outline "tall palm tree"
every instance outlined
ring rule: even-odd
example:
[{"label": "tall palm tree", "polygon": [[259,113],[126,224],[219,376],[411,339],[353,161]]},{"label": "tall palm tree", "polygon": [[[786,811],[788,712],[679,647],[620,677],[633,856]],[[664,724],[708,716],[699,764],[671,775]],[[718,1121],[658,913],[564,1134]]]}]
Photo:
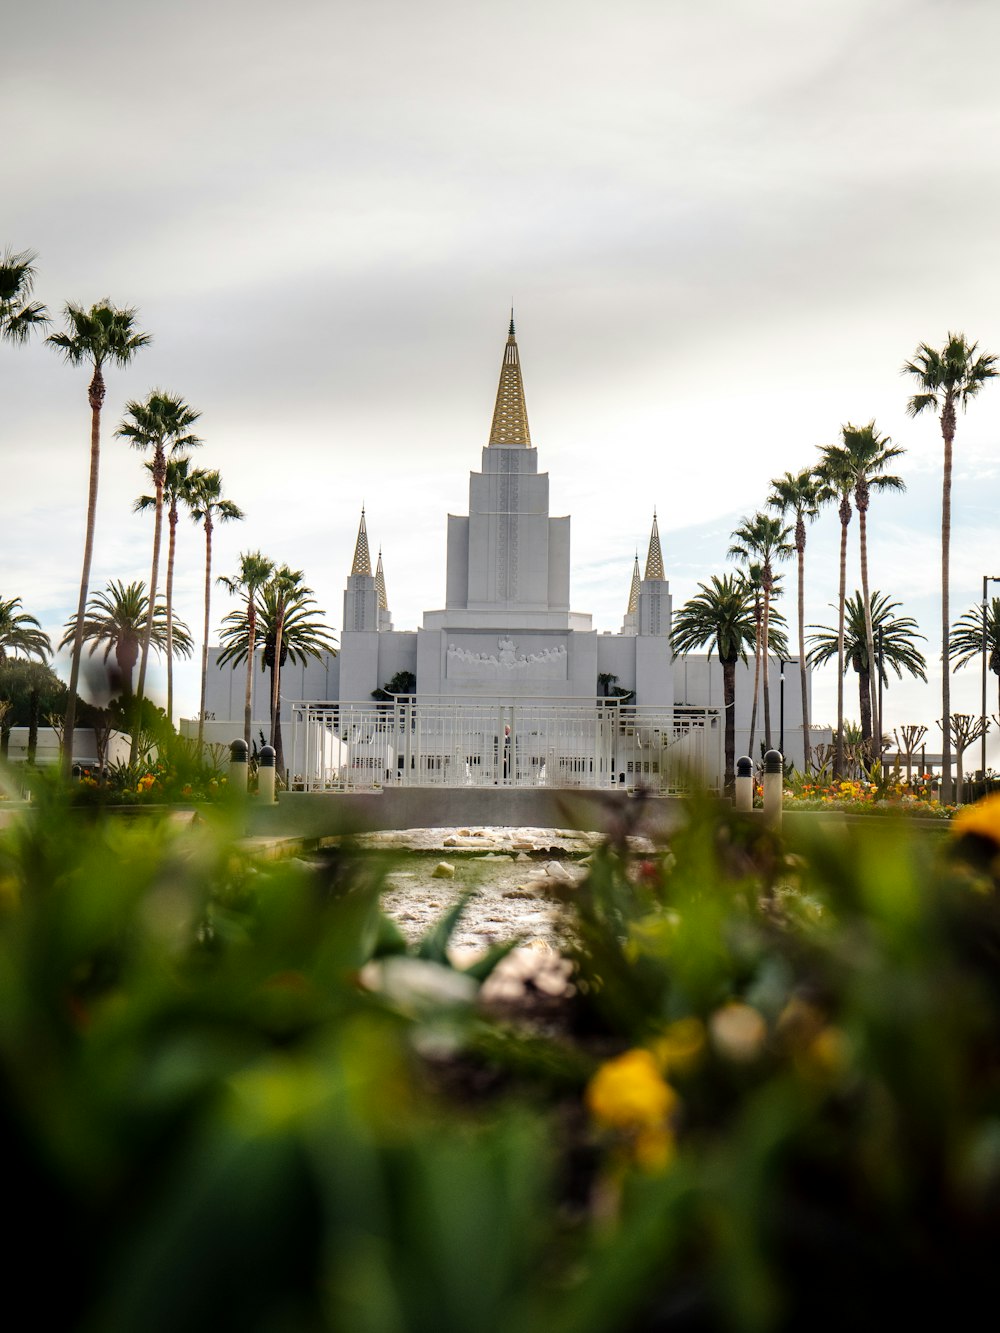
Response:
[{"label": "tall palm tree", "polygon": [[821,482],[821,500],[838,500],[838,514],[841,526],[838,601],[837,706],[837,723],[834,756],[834,779],[842,778],[844,770],[844,699],[846,575],[848,530],[853,511],[851,503],[854,487],[854,478],[849,459],[842,446],[828,445],[820,448],[820,464],[816,470]]},{"label": "tall palm tree", "polygon": [[978,343],[968,342],[963,334],[948,333],[944,347],[938,351],[924,343],[919,345],[913,359],[904,364],[903,373],[913,377],[919,390],[908,399],[907,412],[913,418],[927,410],[938,415],[944,447],[942,494],[941,549],[942,701],[942,771],[941,800],[951,799],[952,764],[949,636],[950,632],[950,547],[952,464],[958,405],[965,411],[970,400],[978,394],[986,382],[998,375],[996,355],[978,352]]},{"label": "tall palm tree", "polygon": [[[886,467],[905,452],[904,448],[892,444],[889,438],[878,434],[873,421],[863,428],[847,424],[842,427],[842,438],[846,464],[854,476],[853,499],[859,522],[859,543],[861,575],[864,604],[868,660],[874,659],[874,644],[868,571],[867,516],[872,492],[905,491],[905,484],[900,477],[886,471]],[[878,717],[878,697],[877,682],[874,675],[871,680],[871,713],[875,720],[872,735],[880,740],[882,733],[881,721]]]},{"label": "tall palm tree", "polygon": [[731,534],[733,541],[727,556],[748,562],[756,560],[760,563],[763,603],[760,653],[764,670],[763,690],[766,748],[771,749],[770,697],[768,672],[770,604],[775,584],[774,563],[789,557],[794,549],[789,542],[791,529],[785,526],[778,517],[759,511],[739,525]]},{"label": "tall palm tree", "polygon": [[135,308],[114,308],[108,299],[89,308],[68,304],[64,309],[67,331],[48,336],[47,342],[62,352],[66,361],[72,366],[87,365],[94,369],[88,387],[88,399],[91,411],[90,468],[85,543],[72,653],[71,670],[63,739],[63,771],[68,777],[72,764],[77,692],[83,641],[82,635],[87,601],[94,540],[99,477],[101,413],[106,393],[103,369],[106,364],[128,365],[137,351],[151,342],[150,335],[137,331]]},{"label": "tall palm tree", "polygon": [[709,583],[699,583],[699,592],[673,614],[670,640],[672,652],[686,654],[707,646],[709,659],[714,650],[718,655],[723,675],[725,788],[731,791],[735,776],[735,668],[738,661],[747,662],[747,647],[757,644],[757,625],[754,613],[754,593],[744,578],[738,575],[711,576]]},{"label": "tall palm tree", "polygon": [[[117,683],[125,700],[133,698],[133,677],[148,619],[148,600],[144,582],[136,581],[127,585],[117,580],[110,580],[106,590],[90,598],[83,622],[80,626],[75,615],[66,622],[65,633],[58,647],[63,648],[74,642],[78,635],[82,642],[90,643],[90,656],[104,645],[103,661],[108,662],[113,652],[118,672]],[[158,652],[166,650],[166,606],[160,601],[154,609],[151,631],[151,645]],[[193,646],[188,627],[176,620],[173,626],[173,648],[184,656],[191,656]]]},{"label": "tall palm tree", "polygon": [[[157,596],[165,481],[168,455],[177,457],[200,445],[202,441],[189,430],[201,415],[177,396],[154,389],[145,402],[131,401],[126,404],[125,417],[117,432],[118,437],[126,439],[138,450],[153,450],[150,469],[154,485],[154,531],[147,618],[142,644],[137,691],[140,698],[144,695],[146,673],[155,601]],[[132,738],[130,763],[136,763],[139,739],[138,726]]]},{"label": "tall palm tree", "polygon": [[[891,666],[900,680],[904,671],[926,681],[926,661],[916,644],[916,639],[924,639],[912,617],[894,615],[901,603],[889,600],[888,595],[873,589],[867,608],[863,592],[859,590],[845,601],[844,672],[849,662],[858,676],[862,740],[869,765],[879,751],[879,744],[872,745],[873,733],[872,680],[888,683],[886,668]],[[836,657],[840,660],[840,631],[822,626],[809,626],[817,632],[810,635],[809,661],[814,665],[824,664]],[[869,617],[865,614],[868,608],[879,646],[878,656],[869,647]]]},{"label": "tall palm tree", "polygon": [[52,651],[50,639],[41,629],[39,621],[28,613],[18,610],[23,605],[20,596],[7,600],[0,598],[0,663],[9,657],[23,656],[27,658],[36,657],[43,662],[50,656]]},{"label": "tall palm tree", "polygon": [[223,577],[219,580],[231,594],[245,596],[245,609],[248,638],[246,663],[247,667],[244,716],[244,739],[249,750],[251,742],[252,708],[252,676],[256,637],[257,610],[256,603],[257,593],[274,573],[274,563],[259,551],[240,553],[240,570],[232,577]]},{"label": "tall palm tree", "polygon": [[[806,542],[806,523],[813,521],[818,514],[822,502],[823,488],[821,481],[813,469],[807,468],[794,474],[788,471],[771,481],[772,491],[766,503],[783,517],[795,515],[794,546],[797,555],[798,647],[800,665],[806,663],[804,608],[804,573]],[[810,726],[807,673],[800,668],[801,703],[804,767],[808,772],[810,764]]]},{"label": "tall palm tree", "polygon": [[[278,771],[283,768],[283,758],[280,715],[281,697],[280,685],[281,669],[287,661],[303,663],[326,652],[335,655],[338,648],[331,632],[321,619],[311,589],[275,576],[262,586],[256,597],[257,630],[264,643],[260,670],[271,672],[272,725],[271,744],[275,747]],[[225,617],[219,643],[224,647],[218,660],[220,666],[228,662],[234,667],[246,661],[249,655],[249,629],[246,608],[237,608]]]},{"label": "tall palm tree", "polygon": [[[983,607],[978,604],[962,615],[952,628],[949,645],[955,668],[959,669],[975,658],[981,657],[984,651]],[[994,596],[986,607],[985,647],[989,671],[998,677],[998,709],[1000,709],[1000,598]]]},{"label": "tall palm tree", "polygon": [[29,299],[33,290],[35,273],[34,261],[36,257],[33,252],[27,251],[17,253],[7,248],[0,257],[0,339],[16,343],[24,343],[32,332],[50,322],[46,307],[42,304]]},{"label": "tall palm tree", "polygon": [[221,477],[217,470],[196,469],[189,474],[190,494],[186,500],[191,518],[203,525],[206,551],[203,636],[198,740],[199,751],[203,743],[206,702],[209,634],[210,628],[211,574],[213,533],[216,522],[243,520],[245,514],[237,505],[223,497]]},{"label": "tall palm tree", "polygon": [[[173,654],[172,650],[173,590],[176,549],[176,538],[180,506],[184,503],[189,509],[193,496],[194,483],[189,459],[185,457],[167,459],[163,491],[163,502],[167,510],[168,524],[168,549],[165,592],[167,616],[167,715],[169,723],[173,726]],[[156,494],[140,496],[134,503],[134,512],[140,512],[154,508],[156,504]],[[152,463],[148,461],[144,465],[152,476]]]}]

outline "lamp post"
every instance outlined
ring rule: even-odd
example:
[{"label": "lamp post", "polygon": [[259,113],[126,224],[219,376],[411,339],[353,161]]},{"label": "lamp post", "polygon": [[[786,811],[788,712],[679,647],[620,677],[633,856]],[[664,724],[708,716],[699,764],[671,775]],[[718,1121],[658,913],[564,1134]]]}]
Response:
[{"label": "lamp post", "polygon": [[880,625],[878,633],[878,666],[877,695],[878,710],[877,725],[878,730],[877,741],[878,757],[880,764],[882,760],[884,735],[883,716],[884,651],[883,640],[884,629]]},{"label": "lamp post", "polygon": [[983,729],[981,740],[981,775],[985,791],[986,771],[986,731],[987,709],[988,648],[987,641],[988,619],[988,584],[992,582],[1000,582],[1000,576],[983,576],[982,605],[982,678],[981,717]]}]

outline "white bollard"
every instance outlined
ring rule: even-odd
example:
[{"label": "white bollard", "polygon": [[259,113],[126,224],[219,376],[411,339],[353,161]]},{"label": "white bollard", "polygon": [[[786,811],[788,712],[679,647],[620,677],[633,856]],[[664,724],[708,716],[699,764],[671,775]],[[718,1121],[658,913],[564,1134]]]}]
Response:
[{"label": "white bollard", "polygon": [[245,740],[239,739],[230,744],[229,786],[231,791],[242,795],[247,792],[248,772],[248,748]]},{"label": "white bollard", "polygon": [[783,779],[783,757],[777,750],[768,750],[764,757],[763,796],[764,815],[765,821],[776,828],[780,828],[782,819]]},{"label": "white bollard", "polygon": [[258,793],[260,800],[264,802],[273,803],[275,798],[275,751],[273,747],[265,744],[260,753],[258,772]]},{"label": "white bollard", "polygon": [[752,760],[745,756],[738,759],[736,763],[735,794],[735,808],[737,812],[748,812],[753,810],[753,767]]}]

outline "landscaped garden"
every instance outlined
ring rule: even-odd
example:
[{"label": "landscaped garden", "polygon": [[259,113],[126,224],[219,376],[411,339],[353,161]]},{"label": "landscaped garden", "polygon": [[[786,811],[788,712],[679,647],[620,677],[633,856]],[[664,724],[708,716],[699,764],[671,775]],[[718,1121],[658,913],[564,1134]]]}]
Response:
[{"label": "landscaped garden", "polygon": [[[52,1327],[135,1329],[567,1330],[864,1328],[959,1314],[968,1301],[989,1301],[1000,1220],[1000,798],[966,808],[943,838],[891,816],[845,827],[820,819],[782,833],[692,799],[688,824],[663,848],[636,850],[627,826],[590,855],[586,877],[551,881],[567,920],[561,970],[550,953],[510,955],[502,943],[474,961],[448,953],[462,897],[412,943],[380,908],[380,892],[397,858],[338,844],[284,861],[254,863],[227,802],[205,805],[195,824],[73,811],[58,782],[39,782],[31,811],[0,832],[0,1058],[8,1214],[18,1221],[8,1245],[9,1298]],[[40,1249],[51,1278],[36,1282]]]}]

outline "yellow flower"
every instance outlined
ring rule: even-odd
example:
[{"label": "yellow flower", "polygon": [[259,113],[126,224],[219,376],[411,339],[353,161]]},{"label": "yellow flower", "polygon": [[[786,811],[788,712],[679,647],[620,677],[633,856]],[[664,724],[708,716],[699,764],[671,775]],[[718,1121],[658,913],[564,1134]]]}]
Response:
[{"label": "yellow flower", "polygon": [[642,1130],[663,1128],[678,1102],[677,1094],[664,1080],[654,1057],[650,1051],[637,1047],[602,1065],[591,1079],[586,1091],[586,1103],[593,1118],[607,1128]]},{"label": "yellow flower", "polygon": [[956,838],[967,834],[979,835],[1000,845],[1000,793],[994,793],[971,805],[963,806],[955,815],[951,822],[951,832]]}]

